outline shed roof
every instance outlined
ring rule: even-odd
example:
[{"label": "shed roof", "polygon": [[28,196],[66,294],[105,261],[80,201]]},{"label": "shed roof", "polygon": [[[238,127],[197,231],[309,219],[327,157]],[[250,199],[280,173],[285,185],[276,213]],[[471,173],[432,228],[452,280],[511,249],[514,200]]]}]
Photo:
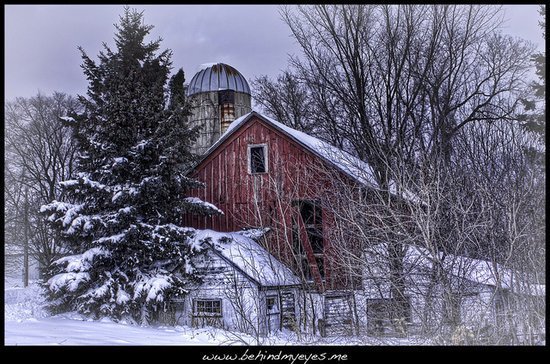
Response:
[{"label": "shed roof", "polygon": [[[479,284],[507,289],[518,293],[535,296],[545,296],[545,285],[531,282],[528,278],[508,267],[498,263],[494,263],[487,260],[477,259],[459,255],[447,254],[444,260],[441,252],[435,253],[439,256],[435,256],[432,252],[424,248],[408,244],[406,244],[406,250],[404,261],[412,270],[411,273],[415,271],[431,272],[434,262],[442,262],[444,270],[455,277]],[[389,261],[387,248],[387,244],[383,243],[370,247],[365,251],[367,264],[380,264]]]},{"label": "shed roof", "polygon": [[300,284],[300,280],[286,265],[281,262],[255,241],[249,237],[251,235],[246,232],[233,232],[227,233],[206,229],[206,230],[196,230],[195,240],[205,242],[216,253],[224,259],[236,267],[250,278],[261,286],[265,287],[276,286],[288,286]]}]

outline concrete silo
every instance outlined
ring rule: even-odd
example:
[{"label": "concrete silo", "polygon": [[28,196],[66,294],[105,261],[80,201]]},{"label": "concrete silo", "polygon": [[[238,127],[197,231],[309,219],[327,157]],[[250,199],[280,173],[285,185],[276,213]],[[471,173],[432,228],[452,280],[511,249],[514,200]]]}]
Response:
[{"label": "concrete silo", "polygon": [[192,106],[192,115],[189,122],[191,126],[201,125],[200,134],[194,146],[194,152],[201,155],[220,138],[232,121],[251,111],[251,97],[250,88],[244,76],[232,66],[222,63],[202,64],[200,71],[193,76],[187,88],[187,94]]}]

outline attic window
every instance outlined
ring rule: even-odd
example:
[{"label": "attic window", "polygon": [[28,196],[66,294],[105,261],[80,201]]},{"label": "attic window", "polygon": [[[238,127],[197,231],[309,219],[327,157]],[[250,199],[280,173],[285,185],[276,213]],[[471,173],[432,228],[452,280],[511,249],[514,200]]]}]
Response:
[{"label": "attic window", "polygon": [[249,173],[254,174],[267,173],[267,144],[262,144],[260,145],[249,145],[248,148]]}]

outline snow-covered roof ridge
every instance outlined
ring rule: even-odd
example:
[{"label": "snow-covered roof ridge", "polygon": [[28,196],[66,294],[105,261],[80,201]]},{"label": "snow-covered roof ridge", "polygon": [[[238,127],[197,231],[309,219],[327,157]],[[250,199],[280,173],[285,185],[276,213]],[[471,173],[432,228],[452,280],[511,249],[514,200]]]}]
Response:
[{"label": "snow-covered roof ridge", "polygon": [[255,241],[239,232],[219,232],[212,230],[207,229],[203,230],[197,230],[194,240],[199,241],[206,241],[211,248],[225,259],[230,262],[251,278],[262,286],[284,286],[301,284],[299,278],[286,266]]},{"label": "snow-covered roof ridge", "polygon": [[[224,134],[211,146],[197,163],[195,168],[201,163],[238,129],[254,116],[257,117],[289,137],[304,147],[313,154],[353,179],[363,185],[377,190],[380,188],[375,178],[373,169],[367,162],[363,161],[343,150],[324,141],[292,128],[254,110],[234,120],[228,127]],[[398,194],[396,183],[390,181],[389,192],[410,202],[417,204],[424,204],[421,198],[409,190],[401,189]]]},{"label": "snow-covered roof ridge", "polygon": [[294,129],[258,112],[254,110],[234,120],[228,127],[226,131],[217,142],[208,149],[203,158],[204,159],[241,126],[247,122],[253,115],[266,122],[290,137],[294,140],[308,149],[309,151],[318,156],[360,183],[371,186],[376,186],[373,170],[369,164],[334,146],[326,142],[298,130]]},{"label": "snow-covered roof ridge", "polygon": [[299,142],[307,147],[315,154],[326,160],[343,172],[349,176],[365,185],[376,186],[376,182],[372,168],[369,164],[357,158],[345,151],[317,138],[283,124],[269,117],[262,115],[262,117],[278,128],[284,131]]}]

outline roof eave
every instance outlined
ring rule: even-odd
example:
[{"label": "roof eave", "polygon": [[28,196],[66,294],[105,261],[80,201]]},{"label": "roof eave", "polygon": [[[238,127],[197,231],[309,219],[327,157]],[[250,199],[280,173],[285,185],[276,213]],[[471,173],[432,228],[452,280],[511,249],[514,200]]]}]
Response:
[{"label": "roof eave", "polygon": [[246,277],[248,278],[259,287],[262,287],[262,284],[257,280],[241,268],[230,259],[229,258],[225,256],[214,247],[212,243],[206,242],[208,243],[206,243],[217,256],[221,258],[228,263],[235,269],[237,270]]},{"label": "roof eave", "polygon": [[282,289],[297,288],[301,288],[303,284],[297,283],[293,284],[289,284],[271,285],[266,285],[260,286],[260,290],[263,291],[265,291],[279,289],[284,288]]}]

